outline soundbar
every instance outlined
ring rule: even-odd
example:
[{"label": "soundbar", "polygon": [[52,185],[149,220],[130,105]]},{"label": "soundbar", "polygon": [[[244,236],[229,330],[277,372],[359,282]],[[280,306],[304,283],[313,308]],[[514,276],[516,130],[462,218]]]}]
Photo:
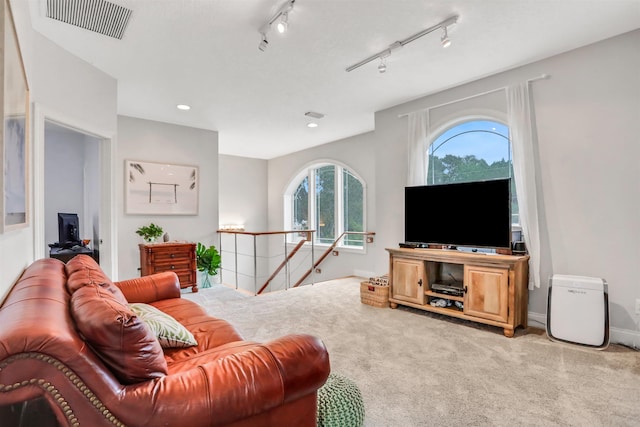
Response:
[{"label": "soundbar", "polygon": [[428,248],[428,244],[422,243],[417,243],[405,242],[403,243],[399,243],[399,247],[402,248]]}]

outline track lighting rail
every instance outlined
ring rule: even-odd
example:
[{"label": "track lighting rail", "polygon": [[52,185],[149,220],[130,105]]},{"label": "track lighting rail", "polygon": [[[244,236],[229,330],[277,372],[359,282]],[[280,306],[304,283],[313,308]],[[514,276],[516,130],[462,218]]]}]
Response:
[{"label": "track lighting rail", "polygon": [[352,71],[364,65],[377,59],[382,59],[388,57],[393,51],[398,49],[409,43],[410,43],[430,33],[439,29],[445,29],[449,26],[456,24],[459,16],[455,15],[431,27],[425,29],[403,40],[397,41],[393,43],[387,48],[375,54],[370,56],[365,59],[346,68],[347,73],[348,72]]}]

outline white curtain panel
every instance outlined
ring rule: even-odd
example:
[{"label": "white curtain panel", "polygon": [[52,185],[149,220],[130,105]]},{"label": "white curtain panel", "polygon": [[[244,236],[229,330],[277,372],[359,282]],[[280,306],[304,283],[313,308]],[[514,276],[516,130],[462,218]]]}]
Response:
[{"label": "white curtain panel", "polygon": [[408,113],[408,149],[407,186],[414,186],[426,184],[426,175],[428,168],[427,146],[428,130],[428,110],[423,110],[419,111]]},{"label": "white curtain panel", "polygon": [[529,264],[529,290],[540,286],[540,243],[535,169],[530,99],[529,94],[529,82],[508,86],[506,89],[508,122],[512,144],[514,175],[519,207],[520,220],[524,237],[530,257]]}]

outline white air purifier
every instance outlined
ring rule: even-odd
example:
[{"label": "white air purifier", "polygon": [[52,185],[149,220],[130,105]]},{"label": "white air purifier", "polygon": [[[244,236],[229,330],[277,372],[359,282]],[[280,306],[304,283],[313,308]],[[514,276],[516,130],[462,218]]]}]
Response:
[{"label": "white air purifier", "polygon": [[609,343],[609,316],[607,283],[604,279],[589,277],[554,274],[549,281],[546,332],[550,340],[583,345],[598,349],[605,349]]}]

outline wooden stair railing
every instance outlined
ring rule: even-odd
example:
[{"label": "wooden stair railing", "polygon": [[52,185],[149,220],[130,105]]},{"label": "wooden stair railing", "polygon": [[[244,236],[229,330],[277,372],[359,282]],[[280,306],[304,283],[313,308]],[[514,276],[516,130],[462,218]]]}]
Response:
[{"label": "wooden stair railing", "polygon": [[354,232],[344,231],[330,246],[319,258],[310,269],[306,271],[296,283],[292,286],[293,288],[297,287],[302,284],[305,279],[314,271],[317,266],[321,264],[324,259],[334,250],[340,240],[346,235],[351,234],[355,234],[372,236],[376,234],[373,232]]},{"label": "wooden stair railing", "polygon": [[298,251],[308,240],[306,239],[301,239],[298,243],[282,262],[275,270],[269,278],[265,282],[257,293],[257,295],[261,294],[275,277],[290,260]]}]

